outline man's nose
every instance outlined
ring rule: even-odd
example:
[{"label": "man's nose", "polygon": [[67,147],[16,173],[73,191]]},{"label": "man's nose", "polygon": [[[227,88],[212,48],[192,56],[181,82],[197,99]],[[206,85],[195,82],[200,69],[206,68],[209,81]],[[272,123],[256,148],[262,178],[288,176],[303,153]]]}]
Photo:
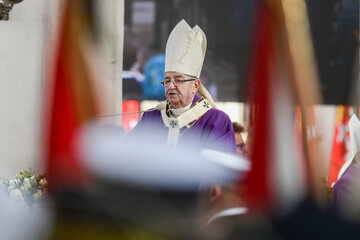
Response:
[{"label": "man's nose", "polygon": [[176,88],[175,83],[174,81],[170,81],[169,85],[168,86],[169,89],[173,89]]}]

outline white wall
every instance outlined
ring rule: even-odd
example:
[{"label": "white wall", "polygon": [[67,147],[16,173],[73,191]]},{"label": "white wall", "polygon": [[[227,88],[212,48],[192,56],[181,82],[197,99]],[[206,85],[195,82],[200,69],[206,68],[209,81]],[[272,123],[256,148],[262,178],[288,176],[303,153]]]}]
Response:
[{"label": "white wall", "polygon": [[[0,111],[1,115],[0,122],[0,178],[12,178],[22,169],[31,168],[38,171],[40,164],[40,131],[44,113],[40,111],[44,97],[44,87],[43,80],[47,73],[44,63],[54,62],[51,54],[45,55],[53,45],[54,35],[57,31],[57,24],[62,0],[26,0],[13,7],[8,21],[0,21]],[[103,82],[109,92],[107,102],[114,102],[114,113],[116,107],[121,106],[121,75],[122,67],[124,0],[111,0],[103,1],[99,0],[105,10],[104,16],[111,16],[112,39],[103,40],[103,46],[111,43],[109,52],[115,52],[111,57],[100,58],[104,63],[104,68],[110,71],[108,78],[104,78]]]},{"label": "white wall", "polygon": [[19,170],[30,167],[34,168],[34,164],[38,157],[38,131],[39,125],[38,113],[39,109],[40,83],[42,73],[40,64],[42,60],[43,12],[43,0],[34,0],[23,2],[14,6],[8,21],[0,21],[0,110],[1,114],[0,123],[0,177],[13,177]]}]

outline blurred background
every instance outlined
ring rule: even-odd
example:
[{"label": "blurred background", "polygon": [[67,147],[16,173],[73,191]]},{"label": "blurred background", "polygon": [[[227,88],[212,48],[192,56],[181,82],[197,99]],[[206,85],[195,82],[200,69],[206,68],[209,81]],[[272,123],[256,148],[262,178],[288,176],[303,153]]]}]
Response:
[{"label": "blurred background", "polygon": [[[147,78],[145,66],[155,54],[163,53],[167,38],[174,25],[182,19],[186,19],[191,26],[198,24],[206,32],[208,40],[208,49],[203,71],[202,79],[218,101],[225,102],[244,102],[246,98],[246,90],[253,39],[254,25],[256,18],[256,7],[259,1],[248,1],[244,0],[234,1],[229,0],[221,2],[200,0],[196,1],[186,0],[162,1],[163,0],[150,1],[125,0],[124,45],[124,70],[131,70],[132,67],[138,70]],[[342,1],[338,0],[326,1],[317,0],[315,1],[306,1],[307,11],[318,71],[322,95],[324,99],[323,104],[350,104],[350,88],[353,79],[358,40],[358,3],[354,1]],[[142,96],[139,89],[139,98],[152,100],[160,97],[160,93],[157,97],[155,88],[153,95],[144,93]],[[127,93],[124,90],[125,98]]]}]

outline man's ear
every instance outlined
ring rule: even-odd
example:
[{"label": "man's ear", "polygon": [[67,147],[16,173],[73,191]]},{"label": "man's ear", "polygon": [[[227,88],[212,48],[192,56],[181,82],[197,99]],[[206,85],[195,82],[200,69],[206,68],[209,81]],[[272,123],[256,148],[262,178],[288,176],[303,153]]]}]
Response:
[{"label": "man's ear", "polygon": [[198,90],[200,86],[201,82],[200,83],[200,79],[196,79],[195,82],[195,86],[196,90]]}]

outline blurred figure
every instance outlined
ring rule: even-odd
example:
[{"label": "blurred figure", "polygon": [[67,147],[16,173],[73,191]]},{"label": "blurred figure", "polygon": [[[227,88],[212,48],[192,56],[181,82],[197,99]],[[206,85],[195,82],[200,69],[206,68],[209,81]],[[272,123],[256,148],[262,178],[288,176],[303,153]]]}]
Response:
[{"label": "blurred figure", "polygon": [[235,140],[236,146],[236,150],[237,154],[241,156],[248,157],[248,150],[247,152],[246,144],[242,136],[242,133],[246,132],[246,130],[244,126],[237,122],[233,122],[232,124],[234,129]]},{"label": "blurred figure", "polygon": [[217,109],[213,99],[199,79],[202,68],[207,46],[206,36],[199,26],[191,28],[184,19],[175,26],[168,39],[166,47],[165,66],[165,78],[162,84],[165,88],[165,94],[167,101],[162,102],[154,109],[145,112],[141,120],[130,134],[130,136],[141,137],[145,131],[150,130],[154,131],[161,135],[169,147],[174,149],[186,142],[191,142],[197,146],[203,148],[208,148],[235,153],[235,142],[233,129],[229,117],[223,112]]},{"label": "blurred figure", "polygon": [[350,141],[350,158],[344,164],[342,168],[339,173],[339,177],[338,181],[334,184],[333,204],[333,208],[335,212],[347,218],[358,221],[360,224],[360,122],[356,116],[357,115],[353,115],[349,121]]},{"label": "blurred figure", "polygon": [[351,163],[347,169],[334,186],[333,203],[333,207],[334,211],[345,217],[355,220],[360,221],[360,153],[357,153]]},{"label": "blurred figure", "polygon": [[247,207],[245,207],[244,202],[238,192],[237,183],[235,182],[228,182],[230,183],[216,185],[211,191],[205,192],[201,192],[202,196],[200,196],[199,207],[200,216],[199,218],[201,222],[199,228],[204,228],[202,231],[206,233],[207,237],[206,239],[223,239],[228,233],[232,231],[234,227],[239,225],[244,216],[248,211]]},{"label": "blurred figure", "polygon": [[141,64],[142,60],[142,53],[139,49],[138,43],[138,37],[125,25],[124,32],[124,52],[123,57],[124,55],[123,64],[123,94],[124,92],[123,100],[141,100],[142,98],[141,85],[144,78],[140,71]]}]

